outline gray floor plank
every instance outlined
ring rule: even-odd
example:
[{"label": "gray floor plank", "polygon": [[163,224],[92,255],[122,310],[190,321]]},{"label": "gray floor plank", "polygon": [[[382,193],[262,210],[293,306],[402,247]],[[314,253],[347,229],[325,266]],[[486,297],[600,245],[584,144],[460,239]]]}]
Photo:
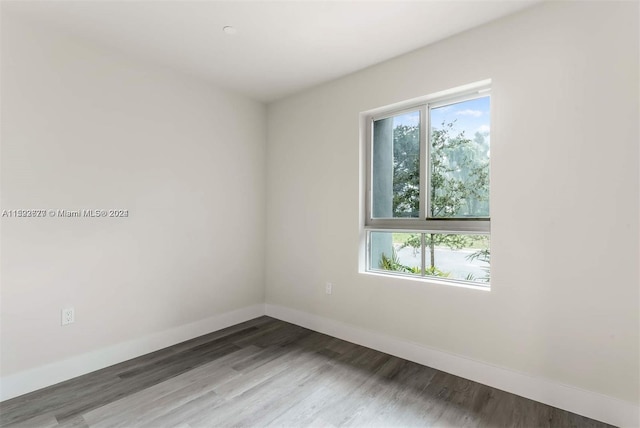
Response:
[{"label": "gray floor plank", "polygon": [[0,427],[53,428],[179,427],[184,428],[247,426],[266,427],[396,427],[573,427],[600,428],[608,425],[430,368],[268,317],[259,318],[206,335],[10,400],[0,403]]},{"label": "gray floor plank", "polygon": [[6,425],[7,427],[16,428],[49,428],[58,426],[58,421],[52,413],[45,413],[19,422]]},{"label": "gray floor plank", "polygon": [[211,391],[215,385],[222,383],[240,375],[240,373],[227,366],[220,366],[213,362],[141,391],[93,410],[84,415],[85,420],[93,427],[139,426],[143,421],[154,419],[169,411]]}]

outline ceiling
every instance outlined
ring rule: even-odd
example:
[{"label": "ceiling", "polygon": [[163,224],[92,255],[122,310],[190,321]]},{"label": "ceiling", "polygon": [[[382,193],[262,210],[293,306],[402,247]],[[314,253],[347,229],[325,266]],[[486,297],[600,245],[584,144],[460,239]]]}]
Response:
[{"label": "ceiling", "polygon": [[[106,46],[210,80],[220,86],[240,92],[260,101],[269,102],[303,89],[367,67],[531,6],[540,0],[508,1],[456,0],[418,1],[179,1],[142,0],[138,1],[93,0],[73,1],[4,1],[1,6],[4,18],[18,16],[36,21],[39,25],[56,27]],[[227,35],[221,30],[225,26],[233,26],[238,32],[234,35]]]}]

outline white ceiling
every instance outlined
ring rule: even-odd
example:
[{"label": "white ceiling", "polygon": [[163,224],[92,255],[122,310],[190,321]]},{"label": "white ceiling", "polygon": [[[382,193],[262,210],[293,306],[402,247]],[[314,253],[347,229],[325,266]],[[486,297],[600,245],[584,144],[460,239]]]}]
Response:
[{"label": "white ceiling", "polygon": [[[20,15],[44,25],[57,27],[107,46],[186,72],[208,79],[219,85],[245,94],[261,101],[269,102],[300,90],[364,68],[531,6],[540,0],[508,1],[455,1],[450,0],[432,1],[168,1],[151,0],[135,1],[94,0],[72,1],[5,1],[1,2],[4,17]],[[223,33],[222,28],[228,25],[235,26],[237,34],[230,36]]]}]

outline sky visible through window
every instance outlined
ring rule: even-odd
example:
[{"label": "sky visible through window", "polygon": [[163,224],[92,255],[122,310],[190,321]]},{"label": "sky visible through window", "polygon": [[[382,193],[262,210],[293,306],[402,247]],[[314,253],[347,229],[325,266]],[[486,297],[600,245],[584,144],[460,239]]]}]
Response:
[{"label": "sky visible through window", "polygon": [[[490,97],[484,97],[458,103],[435,108],[431,110],[431,126],[437,128],[441,128],[443,122],[448,123],[454,123],[454,128],[457,132],[464,131],[467,138],[473,138],[476,132],[480,132],[489,141],[490,121]],[[419,114],[416,112],[412,112],[394,117],[394,127],[401,125],[411,126],[415,126],[419,124]]]}]

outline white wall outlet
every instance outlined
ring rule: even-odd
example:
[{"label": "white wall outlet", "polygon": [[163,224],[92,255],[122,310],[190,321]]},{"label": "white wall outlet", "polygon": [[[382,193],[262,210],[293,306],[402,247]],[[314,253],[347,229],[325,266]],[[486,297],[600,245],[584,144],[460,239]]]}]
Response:
[{"label": "white wall outlet", "polygon": [[333,294],[332,293],[332,283],[328,282],[325,285],[325,293],[329,295]]},{"label": "white wall outlet", "polygon": [[62,309],[61,314],[61,324],[62,326],[70,324],[74,322],[75,320],[75,312],[73,307],[70,307]]}]

